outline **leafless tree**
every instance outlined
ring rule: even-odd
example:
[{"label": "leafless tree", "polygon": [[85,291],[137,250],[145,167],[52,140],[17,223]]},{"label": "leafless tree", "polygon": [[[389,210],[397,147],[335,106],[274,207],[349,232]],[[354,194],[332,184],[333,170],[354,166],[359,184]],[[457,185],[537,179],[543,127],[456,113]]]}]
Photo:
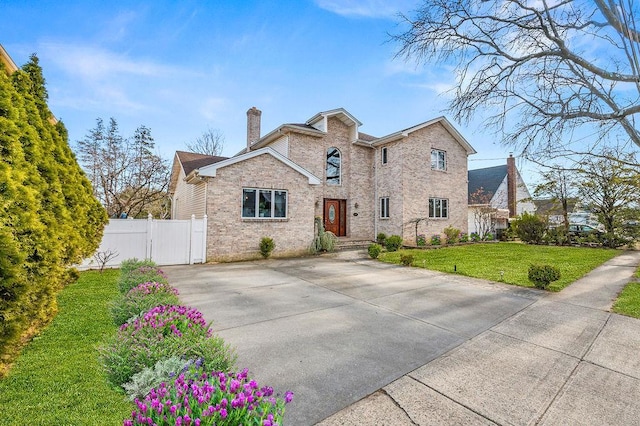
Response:
[{"label": "leafless tree", "polygon": [[187,149],[192,152],[214,156],[221,156],[224,147],[225,137],[218,129],[214,129],[208,128],[203,134],[192,142],[188,142],[185,144]]},{"label": "leafless tree", "polygon": [[110,217],[143,217],[147,215],[151,206],[158,200],[165,197],[168,185],[169,169],[167,161],[153,152],[155,145],[149,129],[144,126],[139,127],[132,138],[123,138],[120,134],[116,120],[111,118],[107,128],[102,119],[98,119],[96,128],[91,130],[85,138],[77,143],[76,149],[81,163],[93,185],[94,194],[102,202]]},{"label": "leafless tree", "polygon": [[483,239],[486,235],[494,230],[494,223],[496,219],[497,209],[490,205],[491,198],[492,198],[491,194],[485,192],[483,188],[478,188],[475,192],[470,195],[470,200],[469,207],[472,211],[475,228],[480,238]]},{"label": "leafless tree", "polygon": [[465,0],[425,0],[413,16],[402,15],[403,23],[409,25],[404,31],[391,37],[401,44],[397,56],[420,62],[434,61],[456,67],[457,79],[449,109],[456,119],[467,122],[478,112],[486,113],[485,122],[503,136],[503,141],[541,157],[579,138],[605,144],[622,136],[640,147],[640,132],[635,122],[640,113],[640,34],[637,27],[640,2],[632,0]]},{"label": "leafless tree", "polygon": [[105,251],[99,251],[94,254],[93,258],[96,262],[98,264],[100,273],[103,273],[104,270],[109,261],[113,259],[118,256],[118,251],[112,251],[110,248]]}]

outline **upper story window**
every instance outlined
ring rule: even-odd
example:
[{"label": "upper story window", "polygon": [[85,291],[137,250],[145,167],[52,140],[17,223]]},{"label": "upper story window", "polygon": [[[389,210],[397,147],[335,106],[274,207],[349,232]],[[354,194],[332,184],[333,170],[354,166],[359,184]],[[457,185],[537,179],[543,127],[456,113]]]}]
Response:
[{"label": "upper story window", "polygon": [[433,149],[431,151],[431,169],[436,170],[441,170],[445,171],[447,166],[446,161],[446,152],[441,150]]},{"label": "upper story window", "polygon": [[438,198],[429,198],[429,218],[448,218],[448,199]]},{"label": "upper story window", "polygon": [[380,218],[389,218],[389,197],[383,197],[381,198],[380,199]]},{"label": "upper story window", "polygon": [[387,164],[388,160],[388,154],[387,147],[383,147],[381,150],[381,158],[382,164]]},{"label": "upper story window", "polygon": [[282,219],[287,217],[287,191],[281,190],[243,188],[242,213],[242,218],[273,218]]},{"label": "upper story window", "polygon": [[341,155],[339,149],[332,147],[327,150],[326,161],[326,180],[327,184],[332,185],[341,185]]}]

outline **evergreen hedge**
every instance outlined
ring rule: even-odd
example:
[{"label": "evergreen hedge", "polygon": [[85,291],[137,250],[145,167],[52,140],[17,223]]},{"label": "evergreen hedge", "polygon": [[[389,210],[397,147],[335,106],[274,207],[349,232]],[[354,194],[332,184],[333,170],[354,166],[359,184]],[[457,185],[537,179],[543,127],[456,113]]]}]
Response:
[{"label": "evergreen hedge", "polygon": [[22,342],[34,335],[53,318],[57,311],[56,293],[75,276],[69,267],[92,255],[99,245],[107,218],[104,209],[95,198],[90,183],[79,166],[69,146],[67,132],[62,123],[56,121],[47,106],[47,94],[44,77],[37,58],[34,54],[23,68],[10,75],[0,63],[0,377],[16,356]]}]

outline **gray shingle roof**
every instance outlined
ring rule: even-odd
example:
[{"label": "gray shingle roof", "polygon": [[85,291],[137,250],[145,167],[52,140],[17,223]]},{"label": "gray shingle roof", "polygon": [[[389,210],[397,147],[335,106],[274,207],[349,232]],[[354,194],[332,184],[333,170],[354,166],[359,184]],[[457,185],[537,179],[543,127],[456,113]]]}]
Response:
[{"label": "gray shingle roof", "polygon": [[482,187],[484,194],[487,194],[489,198],[493,197],[500,185],[507,175],[507,164],[497,166],[479,169],[471,170],[468,171],[468,191],[469,203],[472,203],[471,196]]}]

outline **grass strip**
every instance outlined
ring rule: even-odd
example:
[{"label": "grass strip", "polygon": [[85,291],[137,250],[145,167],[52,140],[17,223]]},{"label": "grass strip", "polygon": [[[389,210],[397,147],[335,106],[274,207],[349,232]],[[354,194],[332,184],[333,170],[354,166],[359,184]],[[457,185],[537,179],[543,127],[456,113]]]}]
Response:
[{"label": "grass strip", "polygon": [[534,287],[528,279],[528,269],[531,264],[547,264],[559,267],[562,278],[549,286],[549,291],[559,291],[604,262],[623,252],[619,250],[596,248],[529,245],[515,242],[502,242],[500,243],[482,243],[421,250],[404,250],[382,253],[378,258],[384,262],[400,264],[400,255],[411,253],[414,257],[413,266],[449,273],[454,273],[470,277],[502,282],[525,287]]},{"label": "grass strip", "polygon": [[612,307],[612,311],[621,314],[636,318],[640,318],[640,282],[630,282],[623,290],[620,294]]},{"label": "grass strip", "polygon": [[0,425],[122,425],[122,421],[130,416],[132,405],[126,400],[124,395],[109,386],[102,369],[98,363],[96,347],[104,340],[105,336],[115,333],[116,329],[109,311],[108,303],[118,296],[117,281],[120,273],[116,270],[106,270],[103,274],[93,271],[82,272],[78,281],[63,289],[58,298],[59,313],[51,324],[25,348],[7,377],[0,380]]}]

